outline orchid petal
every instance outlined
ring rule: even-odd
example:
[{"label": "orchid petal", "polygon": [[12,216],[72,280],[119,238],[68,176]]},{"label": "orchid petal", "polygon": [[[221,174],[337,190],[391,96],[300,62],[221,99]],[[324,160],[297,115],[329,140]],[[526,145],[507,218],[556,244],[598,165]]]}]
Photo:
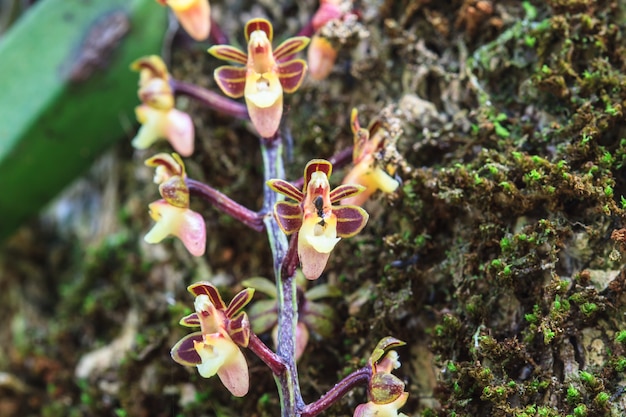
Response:
[{"label": "orchid petal", "polygon": [[247,54],[238,48],[228,45],[215,45],[208,49],[208,53],[209,53],[219,59],[242,64],[246,64],[248,59]]},{"label": "orchid petal", "polygon": [[302,36],[290,37],[292,38],[287,39],[278,46],[274,51],[274,56],[277,61],[279,61],[283,58],[288,57],[302,50],[309,44],[310,40],[308,37]]},{"label": "orchid petal", "polygon": [[195,312],[194,312],[182,318],[179,322],[180,325],[187,327],[197,327],[201,325],[199,315]]},{"label": "orchid petal", "polygon": [[303,81],[306,73],[307,65],[304,60],[292,60],[287,62],[278,64],[279,79],[284,91],[288,93],[293,93],[299,88]]},{"label": "orchid petal", "polygon": [[245,312],[241,312],[230,319],[228,322],[226,331],[233,341],[238,345],[243,347],[247,347],[249,342],[250,334],[250,323],[247,315]]},{"label": "orchid petal", "polygon": [[197,365],[200,375],[207,378],[217,374],[222,382],[231,393],[236,396],[243,396],[248,392],[249,384],[248,367],[245,358],[237,345],[227,338],[219,334],[205,335],[203,341],[195,341],[194,344],[195,349],[203,362]]},{"label": "orchid petal", "polygon": [[208,0],[194,0],[190,1],[168,0],[167,3],[171,7],[179,22],[186,32],[195,40],[200,41],[207,39],[209,35],[211,23],[210,20],[210,5]]},{"label": "orchid petal", "polygon": [[274,216],[280,228],[287,236],[299,230],[302,224],[303,211],[299,204],[285,201],[278,201],[274,207]]},{"label": "orchid petal", "polygon": [[265,108],[272,107],[279,104],[282,111],[282,101],[283,91],[282,86],[277,74],[270,72],[262,74],[254,72],[249,72],[246,76],[244,93],[247,103],[253,103],[256,107]]},{"label": "orchid petal", "polygon": [[190,116],[186,113],[176,109],[172,109],[167,113],[165,125],[165,135],[168,140],[176,152],[183,156],[192,156],[194,149],[194,126]]},{"label": "orchid petal", "polygon": [[159,185],[174,176],[185,177],[185,172],[184,163],[178,154],[174,153],[173,154],[165,153],[159,153],[144,161],[146,166],[155,168],[154,182]]},{"label": "orchid petal", "polygon": [[317,11],[315,13],[312,19],[312,24],[315,31],[319,30],[323,26],[330,21],[334,19],[340,19],[343,13],[337,2],[331,2],[322,0]]},{"label": "orchid petal", "polygon": [[339,186],[334,189],[330,192],[330,200],[333,204],[345,198],[351,197],[359,194],[365,190],[364,186],[356,184],[351,184],[347,183]]},{"label": "orchid petal", "polygon": [[187,366],[195,366],[201,363],[201,359],[194,347],[195,343],[203,341],[203,337],[201,332],[195,332],[187,335],[177,342],[171,350],[171,356],[173,360],[182,365]]},{"label": "orchid petal", "polygon": [[246,288],[235,295],[229,304],[225,312],[226,317],[232,318],[236,314],[243,308],[252,300],[255,290],[252,288]]},{"label": "orchid petal", "polygon": [[320,277],[324,270],[331,253],[321,253],[315,250],[311,245],[303,244],[301,246],[299,239],[298,249],[298,253],[302,266],[302,271],[306,278],[310,280],[314,280]]},{"label": "orchid petal", "polygon": [[304,198],[304,194],[292,184],[284,180],[278,179],[272,179],[267,181],[267,185],[273,190],[290,198],[300,203]]},{"label": "orchid petal", "polygon": [[189,252],[195,256],[202,256],[205,250],[206,236],[206,229],[204,221],[201,215],[187,208],[176,207],[169,204],[164,200],[159,200],[149,205],[150,215],[156,222],[152,228],[143,239],[148,243],[158,243],[170,235],[178,237],[183,243]]},{"label": "orchid petal", "polygon": [[226,309],[226,305],[222,299],[220,294],[217,288],[212,284],[206,281],[201,281],[188,286],[187,290],[196,297],[204,294],[209,297],[210,302],[214,305],[216,309],[222,311]]},{"label": "orchid petal", "polygon": [[255,31],[259,30],[265,32],[269,41],[271,42],[273,38],[273,27],[271,23],[267,20],[262,18],[256,18],[248,21],[245,27],[244,32],[246,39],[247,44],[250,39],[251,34]]},{"label": "orchid petal", "polygon": [[305,177],[304,185],[304,189],[307,189],[308,184],[311,179],[311,175],[315,172],[321,171],[327,176],[325,177],[330,177],[332,170],[332,165],[329,161],[321,159],[312,159],[306,166],[304,172],[304,179]]},{"label": "orchid petal", "polygon": [[214,78],[220,89],[228,96],[234,98],[239,98],[243,96],[245,91],[246,77],[246,69],[244,68],[232,66],[221,66],[214,71]]},{"label": "orchid petal", "polygon": [[282,99],[282,93],[276,102],[269,107],[262,108],[257,106],[250,100],[246,96],[246,102],[250,118],[259,135],[264,138],[269,138],[273,136],[279,128],[283,110]]},{"label": "orchid petal", "polygon": [[166,111],[155,109],[147,105],[140,105],[135,108],[136,119],[142,124],[136,136],[132,141],[132,146],[138,149],[145,149],[149,147],[158,140],[165,137],[165,131],[164,126],[166,122]]},{"label": "orchid petal", "polygon": [[323,80],[329,75],[333,68],[338,54],[337,50],[333,46],[327,39],[322,37],[319,35],[314,35],[307,51],[307,58],[309,73],[312,79],[317,80]]},{"label": "orchid petal", "polygon": [[332,207],[333,212],[337,218],[337,235],[343,238],[351,237],[360,232],[367,223],[369,215],[365,210],[357,206],[343,206]]}]

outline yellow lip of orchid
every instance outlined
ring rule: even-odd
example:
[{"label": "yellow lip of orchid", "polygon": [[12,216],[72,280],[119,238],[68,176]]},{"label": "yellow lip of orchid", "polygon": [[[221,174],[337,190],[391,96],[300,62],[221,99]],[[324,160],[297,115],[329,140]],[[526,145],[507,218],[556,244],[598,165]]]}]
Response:
[{"label": "yellow lip of orchid", "polygon": [[283,110],[283,92],[291,93],[297,90],[301,84],[307,69],[305,61],[300,59],[287,59],[305,47],[310,39],[306,37],[295,37],[287,39],[275,49],[272,48],[273,28],[270,22],[265,19],[256,18],[249,21],[244,30],[247,43],[247,53],[228,45],[217,45],[210,48],[208,52],[220,59],[244,65],[243,67],[228,65],[217,68],[214,73],[214,77],[221,90],[228,96],[234,98],[245,97],[249,115],[254,126],[262,137],[272,137],[279,128]]},{"label": "yellow lip of orchid", "polygon": [[161,110],[144,104],[135,108],[136,118],[142,125],[132,143],[133,147],[140,149],[146,149],[160,139],[167,139],[170,143],[176,152],[183,156],[189,156],[193,153],[194,145],[194,127],[190,116],[186,113],[173,108],[168,110]]},{"label": "yellow lip of orchid", "polygon": [[158,243],[169,236],[175,236],[181,240],[189,252],[195,256],[201,256],[204,254],[206,245],[206,229],[204,220],[201,215],[187,208],[178,207],[171,205],[166,200],[159,200],[149,204],[150,215],[156,223],[149,232],[145,235],[144,240],[148,243]]}]

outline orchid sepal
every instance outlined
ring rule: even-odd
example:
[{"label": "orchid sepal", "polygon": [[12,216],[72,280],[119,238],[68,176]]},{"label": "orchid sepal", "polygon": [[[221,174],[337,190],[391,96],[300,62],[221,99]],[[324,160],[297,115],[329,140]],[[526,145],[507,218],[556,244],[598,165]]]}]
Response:
[{"label": "orchid sepal", "polygon": [[226,310],[226,305],[222,299],[220,294],[216,287],[212,284],[206,281],[202,281],[189,285],[187,288],[188,291],[196,297],[203,294],[207,296],[212,304],[214,305],[217,310]]}]

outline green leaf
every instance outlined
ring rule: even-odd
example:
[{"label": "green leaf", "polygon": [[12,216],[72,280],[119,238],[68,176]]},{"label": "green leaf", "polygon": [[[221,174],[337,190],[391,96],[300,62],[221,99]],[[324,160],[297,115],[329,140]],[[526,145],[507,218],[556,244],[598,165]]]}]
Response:
[{"label": "green leaf", "polygon": [[91,165],[95,158],[119,139],[132,137],[131,126],[135,124],[134,108],[137,104],[137,74],[129,70],[130,63],[140,56],[159,53],[167,21],[167,11],[152,0],[111,0],[107,1],[47,0],[36,3],[0,40],[0,209],[3,216],[0,225],[0,239],[5,238],[23,222],[34,215],[62,189]]}]

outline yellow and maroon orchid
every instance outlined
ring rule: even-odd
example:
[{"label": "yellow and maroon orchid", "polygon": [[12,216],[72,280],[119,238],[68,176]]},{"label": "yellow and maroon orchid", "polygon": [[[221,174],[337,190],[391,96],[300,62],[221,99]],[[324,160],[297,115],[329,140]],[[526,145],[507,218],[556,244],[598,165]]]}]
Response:
[{"label": "yellow and maroon orchid", "polygon": [[175,236],[179,238],[190,253],[195,256],[201,256],[205,253],[206,241],[206,227],[203,217],[189,208],[189,191],[185,181],[186,176],[184,165],[179,155],[175,154],[170,155],[161,153],[145,161],[146,166],[156,167],[155,182],[160,184],[159,189],[162,199],[149,204],[150,216],[156,222],[150,231],[145,235],[144,240],[148,243],[154,244],[160,242],[168,236]]},{"label": "yellow and maroon orchid", "polygon": [[379,152],[384,145],[384,137],[380,123],[375,122],[367,129],[361,127],[358,120],[358,112],[356,108],[351,112],[351,126],[354,137],[353,160],[353,167],[348,173],[342,182],[345,184],[359,184],[365,187],[365,191],[357,196],[348,197],[341,202],[347,204],[362,205],[375,191],[380,190],[386,193],[390,193],[396,190],[400,183],[390,176],[383,168],[376,157],[376,153]]},{"label": "yellow and maroon orchid", "polygon": [[208,282],[199,282],[188,287],[188,291],[196,297],[194,302],[195,312],[181,319],[180,324],[189,327],[200,327],[200,331],[192,333],[182,338],[171,350],[171,356],[176,362],[185,366],[196,366],[201,376],[207,378],[211,377],[217,374],[224,385],[234,396],[240,397],[245,395],[249,389],[249,375],[247,363],[239,347],[248,347],[250,335],[250,325],[246,313],[241,310],[249,303],[253,296],[255,290],[248,288],[238,293],[227,306],[224,302],[216,287]]},{"label": "yellow and maroon orchid", "polygon": [[181,26],[194,40],[201,41],[207,39],[210,33],[211,26],[210,15],[210,4],[208,0],[155,0],[160,4],[169,6],[174,13]]},{"label": "yellow and maroon orchid", "polygon": [[404,391],[405,383],[390,372],[400,367],[399,356],[395,350],[387,350],[390,348],[401,346],[406,343],[392,337],[385,337],[379,341],[368,361],[372,371],[372,376],[369,383],[368,390],[369,401],[356,407],[353,417],[407,417],[402,413],[397,412],[406,402],[408,398],[408,392]]},{"label": "yellow and maroon orchid", "polygon": [[310,38],[301,36],[287,39],[274,50],[272,48],[273,28],[270,22],[265,19],[257,18],[249,21],[245,27],[245,35],[248,46],[248,54],[230,45],[217,45],[210,48],[208,52],[220,59],[245,65],[245,67],[229,66],[221,66],[215,70],[214,75],[217,84],[226,95],[233,98],[245,97],[248,110],[252,123],[263,138],[272,137],[278,129],[281,120],[283,109],[283,92],[292,93],[296,91],[302,83],[307,69],[306,62],[301,59],[286,60],[294,54],[307,46]]},{"label": "yellow and maroon orchid", "polygon": [[332,163],[322,159],[314,159],[307,164],[304,171],[304,184],[303,192],[287,181],[277,179],[269,180],[268,185],[275,191],[295,200],[295,202],[279,201],[274,208],[274,215],[281,229],[288,235],[298,232],[298,254],[305,277],[311,280],[317,279],[322,273],[332,250],[340,239],[354,236],[364,227],[368,219],[368,215],[366,211],[356,205],[333,205],[341,200],[354,196],[362,192],[365,188],[359,185],[345,184],[330,191],[329,178],[332,171]]},{"label": "yellow and maroon orchid", "polygon": [[169,141],[175,151],[184,156],[190,156],[194,149],[194,128],[191,118],[188,114],[174,108],[174,95],[169,83],[169,74],[165,65],[160,57],[153,55],[138,59],[131,64],[131,69],[139,71],[140,75],[138,95],[143,103],[135,108],[136,118],[142,125],[132,143],[136,149],[146,149],[159,139],[165,138]]}]

